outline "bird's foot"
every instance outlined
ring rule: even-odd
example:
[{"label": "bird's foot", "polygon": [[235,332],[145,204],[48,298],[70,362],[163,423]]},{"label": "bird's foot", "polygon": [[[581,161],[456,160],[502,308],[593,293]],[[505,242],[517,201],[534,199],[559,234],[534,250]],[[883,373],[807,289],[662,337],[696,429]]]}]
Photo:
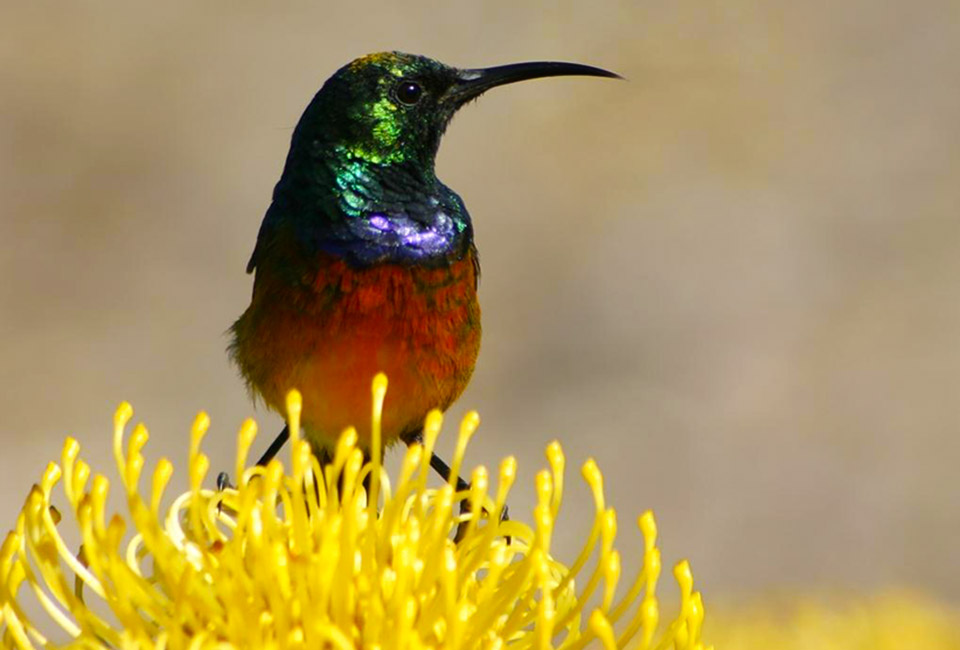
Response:
[{"label": "bird's foot", "polygon": [[236,487],[233,485],[229,475],[227,472],[221,472],[217,475],[216,482],[216,486],[217,492],[220,498],[217,508],[218,515],[222,514],[224,505],[223,500],[223,492],[226,490],[232,490]]},{"label": "bird's foot", "polygon": [[227,472],[220,472],[217,477],[216,482],[216,487],[218,492],[222,492],[227,489],[235,489],[235,486],[233,485],[229,475]]},{"label": "bird's foot", "polygon": [[[275,456],[289,438],[289,430],[287,426],[284,427],[268,448],[256,463],[259,466],[265,467]],[[217,477],[216,482],[217,491],[222,493],[225,489],[236,489],[232,483],[228,472],[220,472]],[[222,511],[223,502],[221,497],[221,501],[218,507],[218,513]]]},{"label": "bird's foot", "polygon": [[[458,523],[454,538],[454,543],[459,543],[465,535],[466,531],[471,519],[467,518],[462,520]],[[472,512],[470,503],[468,499],[463,499],[460,503],[460,516],[468,515]],[[500,512],[498,522],[501,524],[509,520],[509,507],[505,504]],[[493,512],[482,506],[482,514],[488,518],[492,517]],[[510,536],[504,536],[505,542],[510,545],[511,540]]]}]

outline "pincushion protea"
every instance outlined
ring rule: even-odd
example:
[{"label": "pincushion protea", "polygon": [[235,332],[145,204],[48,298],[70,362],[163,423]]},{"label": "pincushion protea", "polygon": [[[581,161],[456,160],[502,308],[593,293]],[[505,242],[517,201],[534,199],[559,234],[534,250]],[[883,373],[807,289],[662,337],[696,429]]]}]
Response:
[{"label": "pincushion protea", "polygon": [[960,607],[913,589],[885,587],[876,592],[868,593],[834,589],[809,592],[766,592],[736,603],[728,602],[718,608],[712,606],[708,630],[710,636],[723,650],[757,650],[771,648],[778,650],[890,650],[898,649],[960,650]]},{"label": "pincushion protea", "polygon": [[[366,463],[351,429],[342,435],[331,464],[321,467],[307,443],[293,435],[290,472],[277,460],[264,467],[247,467],[247,456],[257,428],[249,419],[239,431],[236,466],[239,488],[220,492],[202,487],[211,462],[199,449],[210,420],[200,413],[193,426],[188,467],[190,488],[164,509],[164,492],[174,468],[162,457],[154,469],[148,493],[139,491],[148,431],[138,424],[124,446],[124,433],[133,411],[125,402],[115,414],[113,441],[120,481],[128,505],[127,517],[105,515],[109,481],[80,459],[78,442],[67,439],[60,464],[51,463],[29,495],[17,521],[0,550],[0,630],[5,647],[121,648],[125,649],[280,648],[567,648],[699,648],[704,609],[686,561],[675,566],[681,597],[679,614],[658,633],[659,606],[655,591],[661,568],[654,517],[647,511],[638,520],[645,541],[642,568],[618,600],[616,593],[621,571],[620,553],[613,548],[617,515],[605,505],[601,473],[592,459],[585,462],[582,473],[593,494],[595,513],[582,552],[568,568],[551,557],[550,545],[563,494],[565,460],[557,442],[546,448],[550,468],[536,475],[537,502],[531,524],[499,520],[517,469],[513,457],[501,462],[496,490],[490,491],[488,472],[482,465],[472,471],[470,491],[458,492],[449,483],[437,488],[427,486],[429,458],[443,420],[437,411],[427,418],[423,445],[408,448],[395,483],[384,471],[378,451]],[[74,554],[59,533],[60,516],[50,500],[59,481],[78,525],[83,546]],[[474,412],[462,421],[452,466],[454,477],[462,465],[467,443],[480,421]],[[377,451],[386,377],[374,380],[373,449]],[[288,400],[290,432],[299,432],[300,397],[293,392]],[[465,523],[458,542],[451,535],[461,521]],[[598,556],[593,570],[583,570],[594,553]]]}]

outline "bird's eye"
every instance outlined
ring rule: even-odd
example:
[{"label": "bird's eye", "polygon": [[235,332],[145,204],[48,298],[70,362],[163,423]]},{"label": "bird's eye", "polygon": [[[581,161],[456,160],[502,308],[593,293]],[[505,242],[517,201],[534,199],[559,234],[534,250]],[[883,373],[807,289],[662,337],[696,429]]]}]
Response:
[{"label": "bird's eye", "polygon": [[423,94],[423,88],[417,83],[409,80],[405,80],[400,82],[396,89],[396,95],[398,100],[402,103],[408,105],[414,105],[420,100]]}]

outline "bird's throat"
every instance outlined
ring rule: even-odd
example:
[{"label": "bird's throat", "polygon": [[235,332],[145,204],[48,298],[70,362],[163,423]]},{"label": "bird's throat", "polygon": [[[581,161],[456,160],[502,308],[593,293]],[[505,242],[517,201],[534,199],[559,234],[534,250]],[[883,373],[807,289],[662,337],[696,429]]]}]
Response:
[{"label": "bird's throat", "polygon": [[363,266],[387,262],[437,264],[463,258],[472,242],[472,228],[469,216],[460,197],[436,179],[432,169],[408,161],[390,164],[371,162],[341,149],[332,152],[325,162],[326,174],[333,182],[328,184],[330,194],[321,209],[324,213],[311,220],[316,228],[315,235],[319,247],[326,252],[341,255],[354,265]]}]

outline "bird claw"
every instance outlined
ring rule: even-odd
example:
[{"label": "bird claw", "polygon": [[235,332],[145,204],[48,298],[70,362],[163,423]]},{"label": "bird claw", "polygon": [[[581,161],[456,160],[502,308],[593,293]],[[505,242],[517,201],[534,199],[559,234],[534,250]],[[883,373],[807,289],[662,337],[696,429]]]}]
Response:
[{"label": "bird claw", "polygon": [[226,472],[220,472],[217,476],[216,483],[217,491],[221,492],[227,489],[235,489],[235,487],[232,483],[229,474]]},{"label": "bird claw", "polygon": [[[457,543],[462,540],[465,535],[467,526],[470,520],[468,519],[458,523],[453,542]],[[460,502],[460,515],[470,514],[471,510],[471,506],[468,499],[465,499]],[[499,515],[498,523],[509,521],[509,511],[508,507],[505,503]],[[485,508],[482,508],[482,512],[486,514],[489,519],[492,513]],[[510,544],[511,540],[511,536],[505,536],[505,543]]]},{"label": "bird claw", "polygon": [[[499,523],[503,523],[510,520],[509,515],[509,509],[507,504],[504,504],[500,514]],[[506,544],[510,546],[512,539],[510,535],[506,535],[504,538]]]},{"label": "bird claw", "polygon": [[[235,489],[235,487],[232,483],[229,474],[226,472],[221,472],[217,475],[216,482],[217,493],[221,493],[228,489]],[[217,507],[218,515],[222,514],[223,504],[222,495]]]}]

